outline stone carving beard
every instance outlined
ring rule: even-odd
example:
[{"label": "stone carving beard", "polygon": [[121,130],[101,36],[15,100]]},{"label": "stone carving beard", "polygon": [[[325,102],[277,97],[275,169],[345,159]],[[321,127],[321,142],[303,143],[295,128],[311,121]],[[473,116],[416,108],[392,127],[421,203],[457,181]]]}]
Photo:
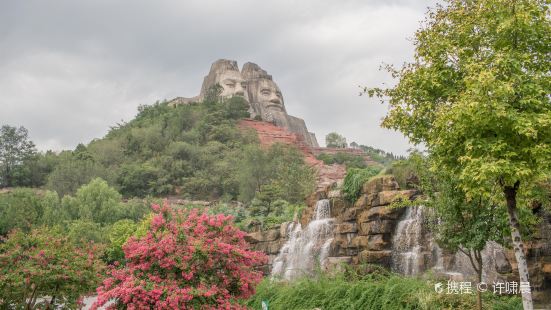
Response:
[{"label": "stone carving beard", "polygon": [[286,112],[281,92],[278,86],[271,80],[265,78],[261,78],[250,81],[248,87],[249,100],[254,106],[255,111],[261,116],[270,115],[275,115]]}]

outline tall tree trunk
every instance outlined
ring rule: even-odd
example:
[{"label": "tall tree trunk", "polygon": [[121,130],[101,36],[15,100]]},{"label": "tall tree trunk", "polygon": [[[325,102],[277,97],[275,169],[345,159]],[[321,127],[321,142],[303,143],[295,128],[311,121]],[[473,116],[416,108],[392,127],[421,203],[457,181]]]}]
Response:
[{"label": "tall tree trunk", "polygon": [[[478,265],[478,268],[474,268],[477,274],[477,288],[479,287],[478,286],[482,281],[482,277],[483,265],[481,251],[479,250],[474,250],[474,255]],[[478,310],[482,310],[482,295],[481,290],[477,289],[477,307]]]},{"label": "tall tree trunk", "polygon": [[[509,217],[509,225],[510,225],[512,241],[520,278],[520,282],[528,284],[528,289],[521,290],[523,305],[524,310],[533,310],[533,304],[531,292],[531,288],[529,286],[529,276],[527,262],[524,252],[524,246],[521,238],[519,221],[518,218],[517,205],[516,196],[520,182],[518,181],[512,186],[504,186],[503,188],[507,203],[507,209]],[[523,285],[519,285],[519,287],[524,287]]]}]

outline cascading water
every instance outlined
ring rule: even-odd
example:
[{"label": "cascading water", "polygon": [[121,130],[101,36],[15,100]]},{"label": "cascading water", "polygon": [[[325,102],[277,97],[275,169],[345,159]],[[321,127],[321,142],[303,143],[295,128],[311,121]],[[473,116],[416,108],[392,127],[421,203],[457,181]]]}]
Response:
[{"label": "cascading water", "polygon": [[[447,264],[444,264],[444,255],[442,249],[437,245],[432,236],[425,223],[426,211],[423,206],[407,208],[403,217],[398,223],[393,237],[392,270],[401,274],[410,275],[416,275],[430,269],[442,275],[454,278],[474,277],[475,273],[466,255],[460,252],[453,254],[448,254]],[[500,255],[504,256],[504,249],[499,244],[490,241],[482,252],[483,262],[483,280],[492,282],[500,277],[496,271],[496,257]]]},{"label": "cascading water", "polygon": [[330,203],[328,199],[318,200],[315,209],[315,214],[313,219],[304,230],[299,223],[293,223],[288,225],[287,232],[289,236],[287,241],[281,249],[274,261],[271,273],[273,277],[280,277],[288,280],[311,273],[317,267],[323,267],[329,254],[330,246],[333,239],[333,227],[334,219],[330,217]]},{"label": "cascading water", "polygon": [[431,240],[423,226],[424,217],[423,210],[423,206],[417,207],[410,207],[406,209],[403,219],[397,224],[394,236],[392,242],[393,246],[392,259],[392,267],[393,271],[403,274],[410,275],[414,275],[424,271],[425,261],[425,254],[427,250],[432,250],[433,246]]}]

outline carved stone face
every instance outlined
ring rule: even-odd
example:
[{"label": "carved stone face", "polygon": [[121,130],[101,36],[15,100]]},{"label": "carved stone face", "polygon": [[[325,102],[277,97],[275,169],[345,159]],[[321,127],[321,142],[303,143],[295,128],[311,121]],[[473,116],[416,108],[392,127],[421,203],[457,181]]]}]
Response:
[{"label": "carved stone face", "polygon": [[208,74],[204,79],[199,98],[200,97],[204,97],[210,88],[218,84],[222,87],[221,97],[226,97],[239,96],[244,97],[248,102],[248,94],[246,88],[246,82],[240,71],[236,61],[223,59],[220,59],[213,63]]},{"label": "carved stone face", "polygon": [[247,85],[245,80],[242,77],[240,71],[224,71],[217,75],[215,79],[215,84],[218,83],[222,87],[222,91],[221,96],[223,97],[240,96],[246,99],[248,98],[246,90]]},{"label": "carved stone face", "polygon": [[255,86],[249,92],[250,101],[258,105],[263,114],[268,114],[271,112],[286,112],[281,92],[278,86],[272,80],[266,79],[259,79],[253,82]]}]

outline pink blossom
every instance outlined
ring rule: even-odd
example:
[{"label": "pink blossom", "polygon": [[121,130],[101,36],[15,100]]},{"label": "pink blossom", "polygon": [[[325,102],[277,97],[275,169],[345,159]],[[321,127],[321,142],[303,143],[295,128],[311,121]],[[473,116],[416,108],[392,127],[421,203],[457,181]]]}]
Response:
[{"label": "pink blossom", "polygon": [[246,298],[253,294],[255,285],[261,280],[261,273],[254,270],[268,260],[263,253],[251,251],[244,239],[245,234],[232,224],[232,217],[220,214],[212,216],[194,209],[190,211],[171,209],[166,203],[161,206],[152,206],[155,214],[152,220],[150,231],[140,239],[132,238],[128,240],[123,248],[127,262],[126,266],[113,266],[110,275],[97,290],[98,299],[94,307],[102,306],[109,300],[116,300],[118,305],[131,309],[153,308],[158,309],[190,309],[199,301],[206,302],[204,309],[245,309],[234,302],[238,299]]}]

